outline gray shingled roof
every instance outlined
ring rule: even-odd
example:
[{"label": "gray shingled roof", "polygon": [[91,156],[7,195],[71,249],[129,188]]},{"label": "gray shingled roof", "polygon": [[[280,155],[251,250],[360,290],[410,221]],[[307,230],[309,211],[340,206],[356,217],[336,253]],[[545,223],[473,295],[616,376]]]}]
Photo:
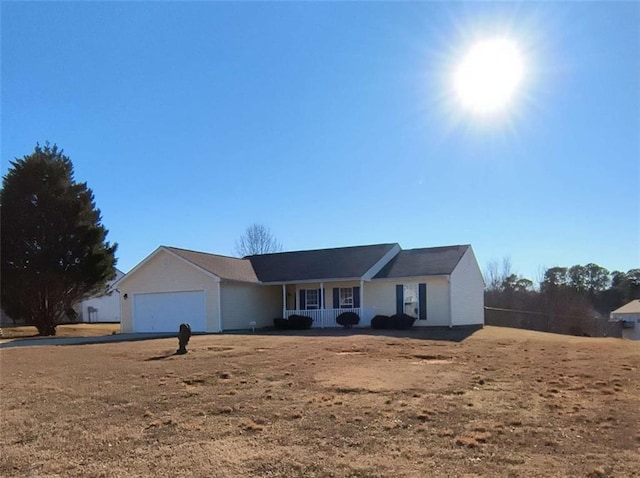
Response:
[{"label": "gray shingled roof", "polygon": [[246,257],[251,263],[259,280],[263,282],[281,282],[357,278],[361,277],[377,263],[387,253],[396,245],[396,243],[361,246],[268,254],[250,256]]},{"label": "gray shingled roof", "polygon": [[470,246],[466,245],[459,245],[455,246],[451,246],[403,250],[390,261],[374,278],[375,279],[427,276],[434,275],[446,275],[451,274],[463,255]]},{"label": "gray shingled roof", "polygon": [[249,260],[194,251],[164,246],[168,250],[176,254],[184,259],[217,276],[223,279],[247,282],[258,282],[258,279]]},{"label": "gray shingled roof", "polygon": [[[249,256],[243,259],[164,246],[168,250],[197,266],[223,279],[250,282],[276,283],[302,281],[316,281],[332,279],[349,279],[361,277],[397,244],[378,244],[372,245],[268,254]],[[468,248],[468,245],[401,250],[373,279],[412,277],[450,274]]]}]

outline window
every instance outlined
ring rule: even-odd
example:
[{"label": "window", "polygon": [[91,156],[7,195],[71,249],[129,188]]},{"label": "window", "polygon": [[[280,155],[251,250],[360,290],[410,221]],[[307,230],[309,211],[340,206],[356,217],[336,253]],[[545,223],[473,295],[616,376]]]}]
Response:
[{"label": "window", "polygon": [[318,289],[307,289],[306,292],[306,309],[319,309],[319,298]]},{"label": "window", "polygon": [[339,308],[353,308],[353,288],[340,288],[339,293]]}]

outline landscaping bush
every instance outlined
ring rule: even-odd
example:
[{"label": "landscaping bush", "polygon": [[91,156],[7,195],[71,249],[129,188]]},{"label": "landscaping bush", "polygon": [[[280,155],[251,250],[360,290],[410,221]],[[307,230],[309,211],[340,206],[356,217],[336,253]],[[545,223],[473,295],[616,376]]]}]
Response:
[{"label": "landscaping bush", "polygon": [[391,315],[390,319],[392,324],[393,329],[399,330],[403,330],[411,328],[415,322],[416,318],[403,313],[399,314]]},{"label": "landscaping bush", "polygon": [[275,318],[274,321],[274,328],[280,330],[284,330],[289,329],[289,323],[287,319],[281,318]]},{"label": "landscaping bush", "polygon": [[311,328],[313,320],[311,317],[299,315],[291,315],[288,320],[289,329],[296,330],[303,330]]},{"label": "landscaping bush", "polygon": [[372,329],[389,329],[391,328],[390,323],[390,319],[388,316],[384,315],[376,315],[371,321],[371,325]]},{"label": "landscaping bush", "polygon": [[359,323],[360,319],[359,315],[354,312],[343,312],[336,318],[336,322],[340,325],[346,328],[351,328]]},{"label": "landscaping bush", "polygon": [[372,319],[371,324],[372,329],[385,329],[404,330],[412,327],[416,319],[413,317],[406,314],[395,314],[391,316],[377,315]]}]

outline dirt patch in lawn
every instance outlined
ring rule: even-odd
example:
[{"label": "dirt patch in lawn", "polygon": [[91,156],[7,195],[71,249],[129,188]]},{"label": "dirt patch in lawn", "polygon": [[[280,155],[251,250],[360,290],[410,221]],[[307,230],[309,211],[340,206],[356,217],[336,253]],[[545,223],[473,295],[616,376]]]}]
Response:
[{"label": "dirt patch in lawn", "polygon": [[[116,334],[120,332],[120,323],[83,323],[81,324],[66,324],[57,326],[56,331],[56,337],[92,337]],[[38,332],[35,326],[7,326],[0,328],[0,339],[39,339]]]},{"label": "dirt patch in lawn", "polygon": [[459,342],[390,336],[359,335],[357,331],[345,336],[282,336],[232,335],[193,336],[187,355],[175,356],[176,339],[93,345],[0,349],[2,411],[0,476],[52,476],[363,477],[486,476],[497,477],[582,476],[640,477],[640,344],[616,339],[573,338],[525,331],[488,327]]}]

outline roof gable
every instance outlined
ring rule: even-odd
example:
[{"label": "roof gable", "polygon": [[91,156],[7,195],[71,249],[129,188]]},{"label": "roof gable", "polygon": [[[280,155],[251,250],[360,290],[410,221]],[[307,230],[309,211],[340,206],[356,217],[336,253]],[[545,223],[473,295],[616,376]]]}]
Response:
[{"label": "roof gable", "polygon": [[394,243],[303,251],[268,254],[250,256],[246,257],[251,263],[259,280],[266,283],[278,282],[315,281],[334,279],[350,279],[361,278],[388,253],[399,246]]},{"label": "roof gable", "polygon": [[249,260],[182,249],[164,246],[165,249],[177,255],[183,259],[216,276],[222,279],[246,282],[258,282],[258,279]]},{"label": "roof gable", "polygon": [[428,276],[435,275],[447,275],[451,274],[464,254],[470,246],[468,245],[451,246],[403,250],[390,261],[374,278],[375,279]]}]

